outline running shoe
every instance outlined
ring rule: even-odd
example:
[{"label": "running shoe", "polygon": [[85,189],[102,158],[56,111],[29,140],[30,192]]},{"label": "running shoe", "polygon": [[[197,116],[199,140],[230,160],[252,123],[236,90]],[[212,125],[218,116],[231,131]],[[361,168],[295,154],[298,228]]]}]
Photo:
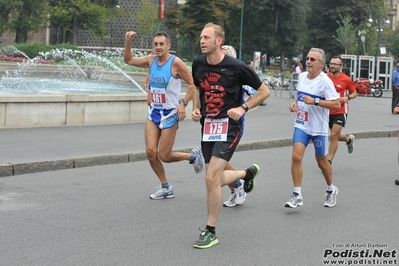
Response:
[{"label": "running shoe", "polygon": [[198,174],[203,170],[204,166],[204,162],[201,150],[199,147],[196,147],[191,150],[190,154],[196,158],[192,161],[189,163],[192,164],[194,167],[195,173]]},{"label": "running shoe", "polygon": [[236,197],[236,193],[234,192],[232,193],[230,193],[229,199],[223,203],[223,206],[226,207],[235,207],[236,205],[235,199]]},{"label": "running shoe", "polygon": [[347,143],[348,153],[352,153],[354,149],[354,144],[355,136],[353,135],[349,135],[349,139],[352,141],[348,144]]},{"label": "running shoe", "polygon": [[292,208],[296,208],[298,206],[303,206],[303,197],[304,196],[300,195],[293,194],[289,201],[287,202],[286,203],[284,207]]},{"label": "running shoe", "polygon": [[396,185],[399,185],[399,179],[396,179],[395,182]]},{"label": "running shoe", "polygon": [[256,164],[252,164],[247,170],[249,171],[251,175],[249,179],[247,180],[245,180],[244,187],[244,191],[247,193],[251,192],[255,186],[255,178],[260,172],[260,167]]},{"label": "running shoe", "polygon": [[175,196],[172,185],[171,187],[170,185],[168,189],[161,187],[160,187],[158,191],[151,195],[150,194],[150,198],[155,200],[171,198],[175,197]]},{"label": "running shoe", "polygon": [[244,187],[245,181],[243,180],[241,180],[242,183],[240,187],[234,188],[235,193],[235,204],[239,205],[243,203],[246,199],[246,192],[244,191]]},{"label": "running shoe", "polygon": [[204,229],[201,233],[197,241],[194,243],[193,247],[196,248],[203,249],[212,247],[214,245],[218,244],[218,240],[216,236],[216,234],[210,233],[208,229]]},{"label": "running shoe", "polygon": [[336,204],[336,197],[339,192],[338,188],[335,185],[334,187],[334,191],[330,193],[327,192],[325,196],[326,198],[326,199],[324,203],[324,207],[330,207],[330,208],[335,206]]}]

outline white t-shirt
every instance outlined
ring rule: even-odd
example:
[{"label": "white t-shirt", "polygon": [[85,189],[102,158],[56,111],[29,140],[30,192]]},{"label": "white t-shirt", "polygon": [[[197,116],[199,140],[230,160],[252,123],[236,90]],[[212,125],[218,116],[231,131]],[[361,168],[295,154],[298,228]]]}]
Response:
[{"label": "white t-shirt", "polygon": [[299,75],[297,88],[298,106],[295,121],[295,127],[300,129],[309,135],[315,136],[320,135],[328,136],[329,128],[328,124],[329,122],[329,109],[314,105],[308,105],[303,102],[302,96],[310,96],[314,98],[320,98],[320,100],[334,100],[339,98],[339,96],[335,89],[334,85],[330,78],[323,72],[322,72],[315,78],[311,80],[307,78],[308,72],[306,71]]},{"label": "white t-shirt", "polygon": [[301,70],[299,66],[296,66],[295,69],[295,73],[300,74],[301,72]]}]

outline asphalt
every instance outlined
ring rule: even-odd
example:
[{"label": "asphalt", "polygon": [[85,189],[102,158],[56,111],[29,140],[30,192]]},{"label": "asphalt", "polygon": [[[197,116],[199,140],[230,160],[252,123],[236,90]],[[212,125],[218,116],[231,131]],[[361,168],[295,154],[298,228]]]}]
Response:
[{"label": "asphalt", "polygon": [[[48,127],[16,128],[0,128],[0,176],[6,176],[90,166],[146,160],[144,137],[144,122],[120,124]],[[294,114],[288,111],[288,106],[291,102],[287,91],[272,91],[271,95],[267,100],[267,106],[261,106],[249,112],[246,116],[245,131],[238,150],[247,150],[286,146],[291,145]],[[397,116],[390,114],[391,92],[384,92],[383,97],[379,98],[361,96],[350,102],[350,112],[347,126],[343,131],[354,134],[358,138],[385,137],[395,136],[398,129]],[[192,121],[189,113],[186,119],[181,122],[174,146],[174,150],[188,150],[200,144],[200,125]]]},{"label": "asphalt", "polygon": [[[176,198],[165,200],[150,200],[148,196],[156,190],[159,183],[147,161],[137,155],[144,153],[143,123],[97,126],[9,129],[1,129],[1,162],[14,162],[15,169],[48,170],[35,173],[18,173],[0,178],[0,266],[75,266],[108,265],[112,266],[173,265],[183,266],[228,265],[314,266],[327,265],[398,265],[398,253],[399,247],[397,229],[399,214],[397,207],[398,188],[393,182],[398,175],[397,150],[397,116],[390,114],[390,98],[359,97],[351,102],[351,112],[345,133],[356,134],[355,151],[348,155],[345,144],[341,143],[333,163],[334,184],[340,188],[335,208],[323,208],[325,183],[315,161],[313,148],[307,149],[303,164],[304,173],[303,184],[304,205],[295,209],[283,208],[292,193],[290,140],[293,129],[293,114],[288,112],[288,105],[292,100],[287,97],[275,97],[273,91],[267,105],[248,112],[244,138],[239,151],[234,154],[231,162],[238,169],[244,169],[253,163],[258,163],[262,170],[256,179],[256,186],[243,204],[234,208],[221,208],[217,227],[218,245],[206,250],[196,250],[192,246],[206,222],[206,191],[203,173],[195,174],[191,165],[184,162],[165,164],[166,172],[176,194]],[[199,143],[199,126],[188,119],[181,124],[175,145],[175,149],[189,149]],[[44,169],[26,166],[43,165],[68,160],[74,162],[76,166],[61,170],[49,167]],[[138,159],[125,163],[114,163],[113,157],[129,157]],[[79,160],[90,162],[84,167],[76,167]],[[227,199],[230,191],[223,187],[223,200]]]}]

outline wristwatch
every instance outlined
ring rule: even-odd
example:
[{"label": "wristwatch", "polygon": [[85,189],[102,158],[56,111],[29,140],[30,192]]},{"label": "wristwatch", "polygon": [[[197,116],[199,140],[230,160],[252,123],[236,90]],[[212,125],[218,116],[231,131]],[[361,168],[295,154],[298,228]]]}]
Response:
[{"label": "wristwatch", "polygon": [[248,112],[249,111],[249,107],[244,103],[240,106],[246,111],[244,112]]},{"label": "wristwatch", "polygon": [[320,102],[320,98],[315,98],[315,102],[314,105],[317,106],[318,106]]},{"label": "wristwatch", "polygon": [[348,101],[352,100],[351,99],[351,95],[346,96],[348,97]]},{"label": "wristwatch", "polygon": [[180,102],[184,104],[184,106],[187,106],[188,104],[189,103],[185,100],[183,99],[182,98]]}]

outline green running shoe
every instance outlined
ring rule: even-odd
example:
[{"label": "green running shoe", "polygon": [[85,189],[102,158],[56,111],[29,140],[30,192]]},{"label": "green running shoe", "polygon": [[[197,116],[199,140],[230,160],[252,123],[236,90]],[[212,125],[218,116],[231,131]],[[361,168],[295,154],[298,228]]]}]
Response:
[{"label": "green running shoe", "polygon": [[195,248],[204,249],[212,247],[214,245],[218,244],[218,240],[216,236],[216,234],[214,234],[208,231],[208,229],[204,229],[201,233],[197,241],[194,243],[193,247]]},{"label": "green running shoe", "polygon": [[354,144],[355,136],[353,135],[349,135],[349,139],[352,141],[348,144],[347,143],[348,153],[352,153],[354,149]]},{"label": "green running shoe", "polygon": [[244,191],[247,193],[251,192],[255,186],[255,178],[260,172],[260,167],[256,164],[252,164],[247,170],[249,171],[251,175],[249,179],[244,179]]}]

